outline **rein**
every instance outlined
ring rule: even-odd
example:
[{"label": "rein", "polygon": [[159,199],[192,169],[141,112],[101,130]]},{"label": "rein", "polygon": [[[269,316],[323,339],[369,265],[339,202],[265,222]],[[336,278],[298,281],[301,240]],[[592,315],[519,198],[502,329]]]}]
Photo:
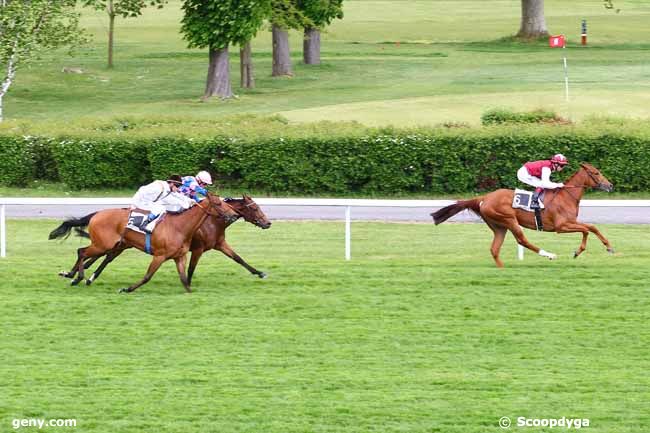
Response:
[{"label": "rein", "polygon": [[[573,195],[570,190],[572,188],[589,188],[593,189],[595,187],[584,185],[580,186],[574,185],[565,185],[564,187],[552,190],[554,194],[549,201],[548,205],[550,205],[557,195],[559,194],[560,190],[566,189],[566,191],[573,200],[579,205],[580,199]],[[583,169],[587,173],[594,183],[600,184],[593,174],[588,171],[589,170]]]}]

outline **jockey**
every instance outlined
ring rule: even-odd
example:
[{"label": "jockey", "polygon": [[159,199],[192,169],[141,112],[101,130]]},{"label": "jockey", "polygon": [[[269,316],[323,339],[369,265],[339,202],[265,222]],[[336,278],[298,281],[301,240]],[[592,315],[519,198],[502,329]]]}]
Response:
[{"label": "jockey", "polygon": [[146,219],[142,222],[140,228],[150,233],[152,232],[156,224],[156,219],[168,211],[176,211],[190,208],[194,203],[183,195],[179,194],[178,189],[182,182],[180,175],[172,175],[166,181],[158,180],[146,185],[140,187],[131,200],[131,208],[146,210],[150,212]]},{"label": "jockey", "polygon": [[184,176],[182,179],[182,183],[179,188],[179,192],[188,197],[198,202],[200,200],[197,194],[207,197],[208,192],[206,188],[208,185],[212,185],[212,179],[210,174],[206,171],[201,171],[195,176]]},{"label": "jockey", "polygon": [[561,154],[556,154],[549,160],[544,160],[529,162],[525,163],[517,172],[517,176],[520,181],[535,188],[530,207],[533,209],[539,209],[539,196],[544,189],[553,189],[565,187],[563,183],[555,183],[549,180],[552,172],[561,171],[568,163],[567,158]]}]

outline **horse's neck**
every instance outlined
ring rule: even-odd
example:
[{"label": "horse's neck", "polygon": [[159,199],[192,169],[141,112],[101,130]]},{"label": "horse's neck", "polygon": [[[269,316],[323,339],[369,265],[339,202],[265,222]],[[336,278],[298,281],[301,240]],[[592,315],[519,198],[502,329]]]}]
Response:
[{"label": "horse's neck", "polygon": [[581,169],[573,175],[565,182],[565,186],[571,187],[570,195],[579,202],[582,198],[586,187],[586,173]]},{"label": "horse's neck", "polygon": [[[197,204],[182,214],[180,216],[182,220],[182,226],[178,229],[182,232],[188,235],[195,232],[200,226],[204,221],[207,216],[207,210],[202,208],[201,204]],[[183,219],[182,217],[186,217]]]},{"label": "horse's neck", "polygon": [[[242,211],[245,206],[244,201],[240,199],[239,200],[235,199],[226,202],[241,218],[242,214]],[[229,227],[234,221],[229,221],[225,223],[225,227]]]}]

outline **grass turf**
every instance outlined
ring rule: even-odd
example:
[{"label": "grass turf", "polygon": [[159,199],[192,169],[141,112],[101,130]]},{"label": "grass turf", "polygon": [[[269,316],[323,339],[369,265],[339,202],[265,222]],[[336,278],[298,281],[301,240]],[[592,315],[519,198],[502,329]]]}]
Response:
[{"label": "grass turf", "polygon": [[517,262],[511,236],[502,250],[507,269],[497,270],[489,254],[490,232],[484,225],[353,223],[353,261],[343,261],[343,223],[331,222],[276,222],[268,232],[240,223],[228,230],[230,244],[247,260],[271,276],[261,281],[214,251],[203,258],[194,282],[195,294],[184,294],[172,263],[165,264],[151,282],[130,295],[117,295],[116,290],[141,278],[149,259],[143,253],[125,252],[92,287],[70,287],[55,274],[71,266],[76,248],[84,242],[73,238],[63,243],[47,241],[47,233],[60,222],[52,220],[8,220],[8,257],[0,260],[0,321],[4,336],[0,345],[0,422],[7,431],[13,418],[76,418],[79,432],[359,432],[499,432],[499,417],[590,418],[589,432],[647,432],[650,425],[646,404],[650,398],[648,317],[650,293],[647,283],[650,243],[645,226],[608,225],[600,227],[620,253],[610,257],[593,237],[585,254],[577,260],[570,258],[581,237],[527,232],[532,241],[561,256],[555,263],[529,254],[523,262]]},{"label": "grass turf", "polygon": [[[479,123],[480,114],[487,109],[504,106],[519,110],[546,108],[578,120],[594,115],[648,117],[649,82],[646,35],[650,7],[645,1],[617,1],[618,14],[591,0],[572,1],[546,0],[545,14],[549,32],[568,35],[568,50],[549,49],[546,43],[520,44],[501,39],[517,32],[521,13],[519,1],[345,1],[345,19],[335,21],[323,36],[321,66],[306,66],[301,63],[301,33],[290,33],[295,72],[293,79],[270,78],[271,60],[270,32],[263,28],[253,43],[257,88],[251,91],[237,90],[238,76],[237,46],[232,49],[232,81],[240,98],[233,101],[200,103],[207,69],[206,50],[188,50],[179,32],[181,13],[179,0],[173,0],[161,10],[150,9],[140,19],[118,19],[116,33],[115,70],[106,70],[106,14],[84,9],[83,25],[95,39],[71,58],[63,54],[49,55],[29,68],[21,69],[5,101],[7,119],[62,120],[86,117],[173,115],[210,119],[236,113],[279,113],[293,121],[356,120],[369,125],[433,125],[445,122]],[[568,55],[571,103],[565,104],[562,54]],[[589,46],[579,46],[581,19],[588,19]],[[82,67],[84,74],[62,74],[62,67]]]}]

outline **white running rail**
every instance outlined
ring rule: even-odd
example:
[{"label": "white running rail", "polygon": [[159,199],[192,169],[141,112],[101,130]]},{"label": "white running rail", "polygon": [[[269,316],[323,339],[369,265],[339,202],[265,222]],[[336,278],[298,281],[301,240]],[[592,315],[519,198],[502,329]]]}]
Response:
[{"label": "white running rail", "polygon": [[[345,209],[345,260],[351,260],[351,221],[352,207],[394,207],[417,208],[427,208],[431,210],[449,205],[455,202],[454,200],[382,200],[360,199],[318,199],[284,198],[260,198],[255,200],[260,206],[309,206],[340,207]],[[6,257],[6,206],[37,205],[91,205],[111,207],[129,206],[130,198],[6,198],[0,197],[0,257]],[[650,207],[650,200],[584,200],[579,204],[583,207]],[[523,260],[523,247],[519,246],[518,257]]]}]

